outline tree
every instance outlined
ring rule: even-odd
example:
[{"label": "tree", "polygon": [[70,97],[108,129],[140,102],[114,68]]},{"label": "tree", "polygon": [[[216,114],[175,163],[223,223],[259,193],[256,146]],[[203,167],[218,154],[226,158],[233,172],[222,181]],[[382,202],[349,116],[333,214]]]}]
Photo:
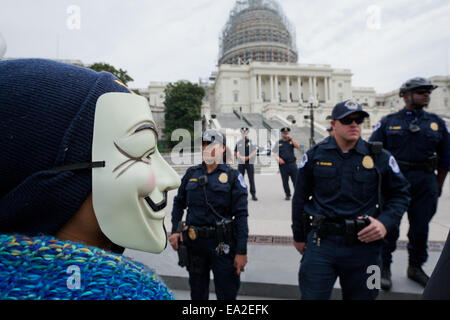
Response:
[{"label": "tree", "polygon": [[111,73],[119,79],[122,83],[126,85],[129,82],[135,80],[129,76],[126,70],[121,69],[117,70],[116,68],[109,64],[105,63],[95,63],[87,67],[93,70],[98,72],[102,71],[106,71]]},{"label": "tree", "polygon": [[201,118],[201,110],[202,100],[205,95],[205,89],[196,84],[193,84],[189,82],[179,81],[174,84],[170,83],[165,89],[165,130],[170,148],[178,143],[177,141],[172,142],[170,138],[173,131],[182,128],[188,130],[191,135],[191,146],[194,138],[194,121],[199,121]]}]

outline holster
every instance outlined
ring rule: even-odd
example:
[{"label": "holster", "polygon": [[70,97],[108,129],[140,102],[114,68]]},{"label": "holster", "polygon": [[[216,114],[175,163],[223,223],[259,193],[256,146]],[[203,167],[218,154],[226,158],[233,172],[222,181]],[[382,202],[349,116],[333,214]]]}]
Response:
[{"label": "holster", "polygon": [[355,244],[355,243],[359,242],[358,237],[358,233],[370,224],[370,220],[366,217],[362,219],[345,219],[344,222],[344,235],[345,243],[348,245]]},{"label": "holster", "polygon": [[307,235],[311,232],[312,229],[310,215],[305,212],[304,211],[301,215],[301,221],[303,230],[303,234],[306,242]]},{"label": "holster", "polygon": [[177,249],[178,257],[179,260],[178,265],[181,267],[186,267],[188,270],[190,266],[190,259],[187,246],[183,243],[180,241],[179,240],[178,247],[178,251]]},{"label": "holster", "polygon": [[226,220],[218,221],[216,223],[216,239],[218,243],[225,243],[229,244],[232,243],[234,238],[235,238],[236,230],[234,221],[230,219],[224,219]]}]

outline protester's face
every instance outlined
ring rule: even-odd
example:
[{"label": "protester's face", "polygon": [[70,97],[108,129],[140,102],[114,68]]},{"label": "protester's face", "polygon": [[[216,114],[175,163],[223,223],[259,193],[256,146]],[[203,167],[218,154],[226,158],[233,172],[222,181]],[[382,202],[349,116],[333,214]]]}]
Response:
[{"label": "protester's face", "polygon": [[215,143],[203,142],[202,145],[202,154],[203,160],[206,164],[210,165],[215,163],[219,164],[223,163],[223,154],[225,150],[225,146],[219,143]]},{"label": "protester's face", "polygon": [[148,104],[145,98],[134,95],[122,93],[108,93],[100,97],[97,103],[94,128],[93,153],[93,161],[105,161],[105,168],[93,168],[93,200],[94,210],[101,229],[110,240],[123,247],[155,253],[161,252],[166,246],[166,233],[164,227],[164,222],[167,190],[176,189],[180,184],[180,178],[172,168],[167,164],[158,151],[156,127]]},{"label": "protester's face", "polygon": [[361,115],[356,114],[352,114],[340,120],[335,120],[331,121],[333,128],[334,135],[346,141],[351,142],[357,141],[361,137],[362,123],[364,119]]}]

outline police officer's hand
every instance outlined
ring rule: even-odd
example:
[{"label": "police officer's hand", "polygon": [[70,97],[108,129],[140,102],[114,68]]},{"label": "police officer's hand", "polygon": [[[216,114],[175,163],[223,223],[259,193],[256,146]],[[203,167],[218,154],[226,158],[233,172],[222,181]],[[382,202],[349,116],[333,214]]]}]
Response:
[{"label": "police officer's hand", "polygon": [[[372,217],[369,217],[370,221],[371,221],[370,225],[361,230],[358,234],[358,239],[362,242],[363,242],[367,243],[379,240],[385,237],[387,231],[384,225],[378,220]],[[360,220],[364,217],[359,217]]]},{"label": "police officer's hand", "polygon": [[183,241],[182,234],[180,233],[174,233],[169,237],[169,241],[173,249],[176,251],[178,250],[178,245],[179,239],[182,243]]},{"label": "police officer's hand", "polygon": [[234,261],[234,267],[236,268],[236,272],[239,277],[240,273],[244,271],[245,270],[245,266],[247,263],[247,255],[237,254],[236,255]]},{"label": "police officer's hand", "polygon": [[279,163],[280,165],[284,165],[285,163],[285,161],[281,158],[279,158]]},{"label": "police officer's hand", "polygon": [[298,250],[297,251],[303,255],[306,248],[306,242],[299,242],[293,241],[293,243],[294,247]]}]

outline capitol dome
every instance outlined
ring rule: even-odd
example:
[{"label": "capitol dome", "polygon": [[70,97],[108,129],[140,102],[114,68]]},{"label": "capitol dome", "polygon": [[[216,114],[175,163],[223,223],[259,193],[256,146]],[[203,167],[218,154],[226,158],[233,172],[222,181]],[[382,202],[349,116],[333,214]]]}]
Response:
[{"label": "capitol dome", "polygon": [[242,64],[254,61],[279,62],[297,62],[298,55],[296,50],[295,30],[284,14],[279,4],[274,0],[238,0],[232,10],[228,21],[223,29],[220,41],[219,64]]}]

